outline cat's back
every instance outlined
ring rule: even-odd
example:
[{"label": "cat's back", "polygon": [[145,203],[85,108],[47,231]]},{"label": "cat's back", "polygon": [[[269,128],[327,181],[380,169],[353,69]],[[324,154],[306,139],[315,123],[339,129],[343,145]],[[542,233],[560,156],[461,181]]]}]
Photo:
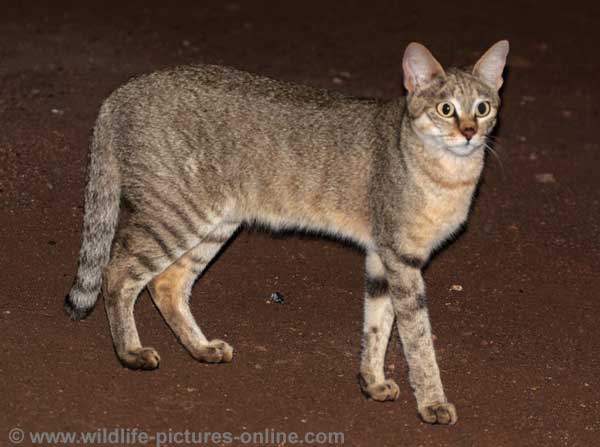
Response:
[{"label": "cat's back", "polygon": [[380,103],[374,100],[356,98],[342,93],[285,82],[227,67],[212,65],[189,65],[163,70],[135,78],[115,91],[105,102],[105,110],[109,111],[108,125],[120,141],[115,141],[119,157],[124,160],[138,159],[151,160],[146,154],[152,154],[163,160],[172,157],[193,157],[199,160],[215,159],[219,166],[238,164],[261,164],[266,159],[278,158],[290,165],[296,163],[319,163],[323,165],[339,156],[348,156],[349,152],[364,153],[372,140],[372,130]]},{"label": "cat's back", "polygon": [[113,109],[131,113],[147,113],[156,111],[163,119],[170,112],[178,114],[190,107],[199,114],[203,111],[220,112],[250,112],[254,113],[271,109],[286,109],[300,113],[313,113],[320,110],[329,110],[350,105],[358,100],[342,93],[286,82],[224,66],[212,65],[188,65],[161,70],[135,78],[116,90],[107,100]]}]

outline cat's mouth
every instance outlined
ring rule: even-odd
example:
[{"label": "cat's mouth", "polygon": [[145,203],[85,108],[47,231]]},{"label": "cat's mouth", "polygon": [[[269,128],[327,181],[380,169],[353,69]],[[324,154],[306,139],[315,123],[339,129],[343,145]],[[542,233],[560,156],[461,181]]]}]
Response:
[{"label": "cat's mouth", "polygon": [[483,143],[479,142],[475,142],[471,140],[471,141],[464,142],[456,144],[450,144],[446,145],[447,150],[458,156],[465,157],[470,155],[483,147]]}]

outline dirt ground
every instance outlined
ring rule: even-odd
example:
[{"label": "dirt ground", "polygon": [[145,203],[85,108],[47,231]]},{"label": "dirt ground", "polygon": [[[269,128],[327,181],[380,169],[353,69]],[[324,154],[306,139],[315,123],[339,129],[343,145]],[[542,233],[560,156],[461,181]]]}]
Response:
[{"label": "dirt ground", "polygon": [[[0,445],[9,445],[8,431],[15,426],[26,431],[94,431],[99,428],[136,427],[151,432],[180,431],[343,431],[348,446],[588,446],[600,444],[600,305],[599,244],[600,228],[599,63],[600,8],[565,2],[555,7],[546,2],[328,2],[231,1],[219,2],[32,2],[3,2],[0,17],[0,323],[2,337],[0,364]],[[75,274],[81,229],[85,167],[91,128],[102,99],[131,76],[172,65],[201,62],[224,64],[286,80],[363,95],[390,97],[401,94],[401,56],[408,41],[423,41],[445,65],[473,63],[483,50],[501,37],[511,40],[511,53],[497,146],[500,161],[489,156],[482,187],[465,234],[434,258],[425,273],[438,357],[447,394],[457,407],[460,421],[453,427],[428,426],[419,421],[396,334],[388,350],[387,369],[402,389],[399,401],[383,404],[365,400],[357,386],[362,310],[363,253],[352,247],[306,236],[273,236],[256,231],[243,231],[195,287],[192,300],[196,316],[209,337],[224,338],[236,348],[234,362],[224,365],[199,365],[182,349],[144,292],[135,311],[143,343],[157,348],[163,358],[159,371],[135,372],[121,368],[113,351],[102,303],[86,322],[71,322],[63,313],[62,302]],[[266,302],[274,290],[285,295],[284,305]]]}]

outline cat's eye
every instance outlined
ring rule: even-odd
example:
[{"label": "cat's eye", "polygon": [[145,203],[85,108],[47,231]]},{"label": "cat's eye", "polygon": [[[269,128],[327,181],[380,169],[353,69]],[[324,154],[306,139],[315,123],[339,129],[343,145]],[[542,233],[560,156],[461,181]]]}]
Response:
[{"label": "cat's eye", "polygon": [[484,117],[488,115],[490,113],[491,109],[490,103],[486,101],[483,101],[478,104],[476,108],[475,115],[478,117]]},{"label": "cat's eye", "polygon": [[451,117],[454,113],[455,112],[455,108],[453,104],[449,102],[442,102],[444,103],[439,103],[436,107],[437,112],[442,116],[448,118],[446,117]]}]

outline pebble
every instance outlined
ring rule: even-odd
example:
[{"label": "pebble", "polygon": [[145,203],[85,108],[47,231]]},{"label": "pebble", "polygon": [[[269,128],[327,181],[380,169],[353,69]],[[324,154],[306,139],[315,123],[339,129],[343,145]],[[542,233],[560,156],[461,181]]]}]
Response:
[{"label": "pebble", "polygon": [[539,183],[556,183],[556,179],[555,176],[551,173],[538,173],[534,175],[535,180]]},{"label": "pebble", "polygon": [[332,78],[332,82],[337,85],[342,84],[347,80],[348,80],[352,79],[352,75],[350,72],[346,71],[340,71],[336,73],[336,75]]},{"label": "pebble", "polygon": [[520,106],[524,106],[528,104],[529,103],[535,102],[535,98],[536,99],[534,96],[530,96],[526,95],[522,97],[520,102]]},{"label": "pebble", "polygon": [[277,292],[273,292],[270,296],[270,300],[275,303],[280,304],[284,304],[284,297],[281,293]]},{"label": "pebble", "polygon": [[463,291],[463,286],[458,284],[453,284],[450,288],[449,290],[452,291],[459,291],[457,292]]}]

